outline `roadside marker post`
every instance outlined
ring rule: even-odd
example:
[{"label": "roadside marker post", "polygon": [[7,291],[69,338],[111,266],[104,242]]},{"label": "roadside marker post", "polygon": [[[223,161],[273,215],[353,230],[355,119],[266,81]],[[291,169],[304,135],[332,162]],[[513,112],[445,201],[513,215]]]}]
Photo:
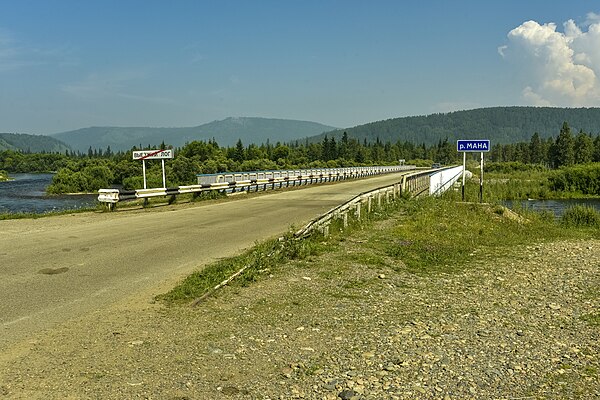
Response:
[{"label": "roadside marker post", "polygon": [[480,179],[479,202],[482,203],[483,201],[483,183],[484,161],[484,152],[490,152],[490,140],[484,139],[482,140],[457,140],[457,151],[463,153],[463,164],[462,187],[462,201],[465,201],[465,181],[466,159],[466,152],[480,152]]},{"label": "roadside marker post", "polygon": [[142,160],[143,164],[143,177],[144,189],[147,189],[146,170],[146,166],[145,161],[148,159],[160,159],[162,162],[162,170],[163,188],[166,189],[165,161],[165,159],[173,159],[173,150],[169,149],[165,150],[160,149],[158,150],[149,150],[133,151],[132,155],[134,160]]}]

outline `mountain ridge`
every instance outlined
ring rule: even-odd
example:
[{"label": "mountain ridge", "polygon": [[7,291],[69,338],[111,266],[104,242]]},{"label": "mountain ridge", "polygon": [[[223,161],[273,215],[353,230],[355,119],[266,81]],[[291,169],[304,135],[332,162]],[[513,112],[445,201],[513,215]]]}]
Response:
[{"label": "mountain ridge", "polygon": [[58,138],[71,146],[74,150],[86,152],[89,147],[104,149],[109,145],[112,151],[128,150],[134,146],[155,146],[163,142],[178,147],[195,140],[204,141],[215,139],[220,146],[233,146],[239,139],[245,144],[255,143],[260,144],[268,141],[277,142],[284,142],[313,136],[336,128],[314,122],[284,119],[253,117],[230,117],[223,120],[217,120],[204,124],[192,127],[91,127],[52,134],[51,137]]},{"label": "mountain ridge", "polygon": [[406,141],[421,144],[432,145],[446,139],[452,142],[461,139],[490,139],[493,144],[499,143],[503,144],[528,141],[536,131],[542,138],[557,136],[563,123],[567,122],[575,134],[581,130],[594,134],[600,133],[600,107],[583,108],[536,107],[518,106],[506,106],[504,107],[492,107],[417,116],[402,117],[373,122],[349,128],[334,130],[308,138],[312,142],[322,141],[325,135],[339,140],[345,131],[349,137],[362,141],[374,142],[378,139],[383,142]]},{"label": "mountain ridge", "polygon": [[19,133],[0,133],[0,151],[8,150],[37,153],[41,152],[54,153],[63,153],[66,151],[71,149],[68,145],[58,139],[43,135],[34,135]]}]

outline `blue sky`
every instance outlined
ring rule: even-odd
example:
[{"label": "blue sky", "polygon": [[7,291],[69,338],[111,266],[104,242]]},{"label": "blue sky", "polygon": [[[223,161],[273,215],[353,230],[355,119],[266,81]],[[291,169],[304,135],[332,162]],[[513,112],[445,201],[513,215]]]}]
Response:
[{"label": "blue sky", "polygon": [[600,106],[600,3],[589,1],[428,1],[279,0],[275,1],[164,1],[142,0],[66,1],[0,0],[0,132],[46,134],[92,126],[193,126],[232,116],[252,116],[309,120],[343,128],[389,118],[501,105]]}]

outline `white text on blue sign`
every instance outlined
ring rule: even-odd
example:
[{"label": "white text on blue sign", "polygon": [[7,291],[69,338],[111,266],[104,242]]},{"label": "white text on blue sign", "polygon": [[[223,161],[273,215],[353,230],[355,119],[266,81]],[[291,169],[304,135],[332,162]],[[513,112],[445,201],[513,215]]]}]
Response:
[{"label": "white text on blue sign", "polygon": [[490,140],[457,140],[457,152],[486,152],[490,151]]}]

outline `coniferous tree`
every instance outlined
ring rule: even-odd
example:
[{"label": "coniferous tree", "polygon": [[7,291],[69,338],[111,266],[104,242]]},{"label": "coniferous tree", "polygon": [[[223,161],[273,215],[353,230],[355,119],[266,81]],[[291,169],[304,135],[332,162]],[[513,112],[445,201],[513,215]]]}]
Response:
[{"label": "coniferous tree", "polygon": [[573,165],[575,161],[575,157],[574,140],[571,130],[567,122],[565,121],[556,140],[555,145],[554,158],[553,162],[555,167],[568,166]]},{"label": "coniferous tree", "polygon": [[529,148],[530,162],[534,164],[542,164],[544,157],[542,144],[538,132],[535,132],[531,138],[530,145],[529,143]]},{"label": "coniferous tree", "polygon": [[594,148],[594,144],[592,138],[588,135],[582,131],[575,137],[574,145],[575,157],[574,162],[577,164],[583,164],[591,162],[593,158]]},{"label": "coniferous tree", "polygon": [[596,162],[600,162],[600,134],[595,138],[594,143],[594,150],[593,161]]},{"label": "coniferous tree", "polygon": [[245,150],[242,142],[241,139],[238,139],[235,149],[233,157],[234,160],[238,162],[243,162],[245,159]]}]

